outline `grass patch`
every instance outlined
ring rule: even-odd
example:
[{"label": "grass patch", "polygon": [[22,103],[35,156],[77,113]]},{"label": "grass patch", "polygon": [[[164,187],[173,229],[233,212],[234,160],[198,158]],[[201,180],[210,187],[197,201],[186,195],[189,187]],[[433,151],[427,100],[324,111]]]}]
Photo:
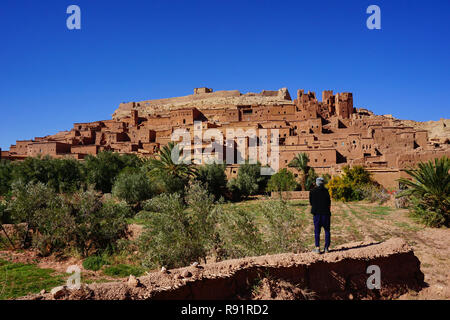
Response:
[{"label": "grass patch", "polygon": [[13,263],[4,260],[0,260],[0,300],[11,299],[39,292],[43,289],[48,290],[65,283],[63,275],[57,273],[52,269],[42,269],[33,264]]},{"label": "grass patch", "polygon": [[370,219],[374,219],[385,220],[385,216],[389,215],[392,209],[388,207],[379,206],[375,207],[364,206],[360,204],[349,204],[348,207],[351,213],[362,222],[366,222]]},{"label": "grass patch", "polygon": [[358,230],[355,225],[348,225],[350,226],[346,226],[346,229],[348,236],[347,240],[354,241],[361,241],[365,238],[364,237]]},{"label": "grass patch", "polygon": [[418,231],[422,229],[422,228],[415,226],[409,225],[408,223],[404,222],[394,222],[394,223],[396,226],[409,231]]},{"label": "grass patch", "polygon": [[142,276],[146,270],[145,268],[138,266],[129,265],[123,264],[118,264],[120,265],[115,265],[107,267],[103,269],[103,273],[108,276],[122,278],[127,277],[130,275],[138,276]]},{"label": "grass patch", "polygon": [[351,214],[355,217],[362,221],[366,221],[365,220],[366,217],[363,217],[364,213],[358,210],[357,210],[353,207],[349,205],[347,205],[347,207]]},{"label": "grass patch", "polygon": [[390,207],[378,206],[380,207],[376,207],[369,211],[371,214],[378,215],[389,215],[392,210]]},{"label": "grass patch", "polygon": [[[314,247],[315,243],[314,234],[311,235],[311,236],[303,240],[303,243],[306,248]],[[321,242],[323,242],[322,239]]]},{"label": "grass patch", "polygon": [[108,260],[106,259],[102,256],[90,256],[83,261],[83,267],[87,270],[97,271],[101,269],[102,266],[108,264]]}]

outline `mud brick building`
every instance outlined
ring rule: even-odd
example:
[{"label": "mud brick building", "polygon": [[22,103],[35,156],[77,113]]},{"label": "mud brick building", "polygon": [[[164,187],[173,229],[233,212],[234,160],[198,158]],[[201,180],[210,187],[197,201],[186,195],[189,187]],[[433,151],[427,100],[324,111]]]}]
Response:
[{"label": "mud brick building", "polygon": [[[274,130],[278,130],[280,168],[285,168],[297,153],[304,152],[309,155],[310,165],[319,173],[339,174],[345,165],[362,165],[372,172],[375,179],[386,187],[395,188],[399,177],[404,175],[404,169],[417,163],[450,154],[449,138],[445,134],[441,137],[429,137],[430,132],[418,123],[396,119],[388,115],[376,115],[367,109],[354,107],[352,92],[334,93],[330,90],[323,91],[320,102],[314,92],[297,91],[297,98],[292,100],[287,88],[277,90],[243,94],[236,90],[214,92],[209,88],[194,88],[194,94],[182,97],[122,103],[114,113],[112,119],[87,123],[75,123],[72,129],[49,136],[19,141],[7,151],[1,151],[1,159],[19,160],[40,154],[55,157],[71,157],[82,160],[86,155],[94,155],[104,150],[109,150],[121,153],[132,153],[151,158],[163,146],[172,141],[172,134],[178,129],[184,128],[190,135],[192,153],[201,152],[208,154],[212,148],[225,160],[228,153],[233,152],[233,160],[250,158],[251,137],[246,134],[250,132],[261,138],[274,139]],[[223,141],[204,136],[200,137],[207,129],[212,129],[226,137]],[[237,174],[238,164],[227,165],[227,175],[232,176]],[[243,130],[231,141],[226,141],[228,130]],[[197,139],[203,140],[200,144],[193,145]],[[248,150],[242,154],[242,145]],[[267,152],[271,151],[269,144]]]}]

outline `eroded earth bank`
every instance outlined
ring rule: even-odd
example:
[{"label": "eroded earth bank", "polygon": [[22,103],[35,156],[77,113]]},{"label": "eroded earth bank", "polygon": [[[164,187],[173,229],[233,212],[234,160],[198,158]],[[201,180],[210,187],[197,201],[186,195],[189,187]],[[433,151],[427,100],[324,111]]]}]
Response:
[{"label": "eroded earth bank", "polygon": [[[163,272],[154,272],[139,278],[130,277],[127,281],[85,285],[78,289],[60,288],[49,293],[27,296],[22,299],[69,299],[73,300],[96,299],[112,299],[116,300],[135,299],[304,299],[393,299],[411,291],[419,291],[424,285],[424,275],[420,269],[420,262],[406,242],[397,237],[381,243],[369,242],[350,243],[339,247],[329,253],[320,255],[312,253],[270,255],[231,260],[170,270]],[[371,289],[367,288],[367,279],[372,275],[367,272],[367,268],[372,265],[379,266],[381,275],[381,289]]]}]

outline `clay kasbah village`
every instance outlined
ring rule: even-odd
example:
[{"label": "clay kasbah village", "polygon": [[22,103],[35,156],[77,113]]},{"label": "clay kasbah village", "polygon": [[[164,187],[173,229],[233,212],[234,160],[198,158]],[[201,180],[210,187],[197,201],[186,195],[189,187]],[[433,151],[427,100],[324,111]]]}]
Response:
[{"label": "clay kasbah village", "polygon": [[280,319],[305,308],[315,313],[344,308],[346,312],[366,303],[382,303],[415,312],[425,300],[444,303],[450,301],[450,231],[450,99],[449,1],[397,1],[244,1],[62,1],[36,2],[7,0],[0,4],[0,27],[2,31],[0,105],[0,300],[15,310],[28,302],[43,309],[79,305],[109,301],[108,309],[141,308],[163,313],[169,319],[200,319],[205,318]]}]

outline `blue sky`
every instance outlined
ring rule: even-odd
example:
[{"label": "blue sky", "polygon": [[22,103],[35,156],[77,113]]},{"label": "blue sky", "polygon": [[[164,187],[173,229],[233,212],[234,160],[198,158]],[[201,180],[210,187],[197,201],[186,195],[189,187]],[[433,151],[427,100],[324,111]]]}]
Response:
[{"label": "blue sky", "polygon": [[[392,114],[398,118],[424,121],[450,117],[450,19],[450,1],[388,0],[303,1],[231,0],[188,1],[182,0],[129,0],[125,1],[83,0],[47,0],[43,1],[1,0],[0,8],[0,148],[6,149],[17,140],[47,135],[72,128],[73,123],[109,119],[120,102],[169,97],[191,94],[194,87],[208,86],[216,90],[238,90],[256,92],[288,87],[294,99],[297,89],[314,90],[321,98],[321,90],[353,91],[355,106],[368,108],[379,114]],[[66,26],[66,9],[71,3],[81,7],[81,30],[68,30]],[[366,29],[366,7],[376,3],[381,9],[381,30]]]}]

